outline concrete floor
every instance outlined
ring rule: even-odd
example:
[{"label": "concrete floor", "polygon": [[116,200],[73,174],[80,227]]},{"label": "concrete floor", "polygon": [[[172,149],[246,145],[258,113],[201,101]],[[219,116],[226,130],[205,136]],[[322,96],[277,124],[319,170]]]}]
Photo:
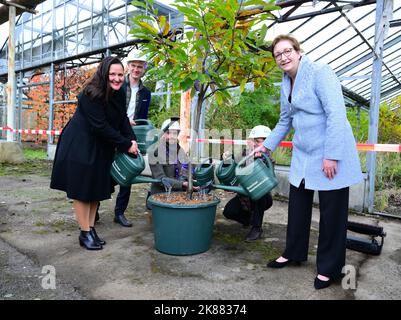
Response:
[{"label": "concrete floor", "polygon": [[[387,234],[381,256],[371,256],[347,249],[347,263],[356,273],[356,289],[348,288],[352,281],[336,284],[326,289],[318,291],[313,288],[313,280],[315,276],[315,257],[318,228],[318,210],[314,209],[310,243],[309,261],[299,267],[290,267],[279,270],[266,269],[266,262],[280,254],[284,248],[287,213],[287,203],[275,200],[273,207],[266,212],[264,220],[264,235],[262,239],[250,244],[243,241],[248,230],[234,222],[226,220],[221,214],[223,206],[234,194],[217,191],[222,200],[218,207],[211,249],[204,253],[188,256],[175,256],[163,254],[155,250],[151,215],[144,207],[147,185],[134,185],[127,216],[135,225],[131,228],[123,228],[113,222],[114,200],[104,201],[101,206],[101,217],[96,230],[108,242],[103,250],[92,252],[82,249],[78,243],[78,229],[73,216],[72,206],[63,193],[49,189],[49,177],[32,174],[25,176],[1,176],[0,182],[0,299],[113,299],[164,300],[211,299],[222,300],[319,299],[401,299],[401,221],[359,216],[350,216],[350,220],[382,225]],[[50,269],[56,273],[53,284],[48,273]],[[54,285],[55,289],[43,289],[50,286]]]}]

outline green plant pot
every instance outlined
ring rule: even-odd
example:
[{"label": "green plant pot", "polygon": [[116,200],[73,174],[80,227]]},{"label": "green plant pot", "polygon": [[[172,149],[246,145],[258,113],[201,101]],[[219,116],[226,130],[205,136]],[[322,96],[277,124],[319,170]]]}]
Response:
[{"label": "green plant pot", "polygon": [[217,198],[210,202],[198,204],[175,204],[165,203],[157,201],[151,196],[148,200],[152,206],[152,216],[154,232],[155,248],[160,252],[173,255],[191,255],[201,253],[206,251],[210,248],[212,237],[217,205],[221,201]]}]

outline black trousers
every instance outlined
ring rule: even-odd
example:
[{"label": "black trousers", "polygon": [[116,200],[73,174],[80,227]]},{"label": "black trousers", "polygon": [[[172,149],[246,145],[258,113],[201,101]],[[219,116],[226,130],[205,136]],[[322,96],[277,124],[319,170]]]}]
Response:
[{"label": "black trousers", "polygon": [[115,215],[117,216],[119,215],[123,215],[128,206],[129,201],[130,197],[131,190],[131,186],[126,187],[120,185],[120,189],[116,199],[115,211]]},{"label": "black trousers", "polygon": [[[319,233],[317,253],[317,273],[329,277],[336,277],[340,275],[342,269],[345,264],[346,240],[348,213],[349,187],[340,189],[327,191],[319,191],[319,204],[320,212]],[[286,248],[283,257],[297,261],[306,261],[308,256],[308,251],[313,199],[314,191],[305,189],[302,182],[299,188],[290,185],[288,225],[287,226]]]},{"label": "black trousers", "polygon": [[242,205],[241,201],[238,195],[228,201],[223,211],[223,215],[227,218],[238,222],[244,225],[249,225],[257,227],[261,227],[263,222],[264,212],[272,206],[273,201],[270,192],[257,201],[250,200],[251,211],[244,209]]}]

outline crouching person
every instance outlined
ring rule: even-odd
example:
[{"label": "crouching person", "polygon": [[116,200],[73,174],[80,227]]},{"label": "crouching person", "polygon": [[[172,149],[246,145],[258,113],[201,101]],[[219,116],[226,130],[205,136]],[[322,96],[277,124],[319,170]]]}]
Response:
[{"label": "crouching person", "polygon": [[[246,236],[245,241],[250,242],[261,238],[263,231],[262,225],[264,216],[264,212],[272,206],[273,202],[271,194],[269,192],[257,201],[252,200],[248,197],[238,194],[227,203],[223,211],[223,215],[228,219],[236,221],[240,223],[245,227],[252,226]],[[271,130],[267,127],[262,125],[258,125],[252,129],[248,138],[251,148],[255,148],[263,144],[266,137],[270,134]],[[271,157],[267,154],[255,153],[254,158],[260,158],[265,161],[266,157]],[[223,161],[225,156],[223,155]]]},{"label": "crouching person", "polygon": [[[149,153],[149,164],[153,178],[158,179],[162,179],[164,183],[152,183],[149,195],[148,196],[158,193],[166,192],[166,187],[171,187],[171,191],[185,191],[188,187],[188,168],[185,151],[181,148],[178,142],[178,137],[180,130],[180,125],[178,121],[172,121],[169,118],[162,123],[161,130],[165,132],[158,143],[157,148]],[[147,202],[147,208],[151,210],[151,205]],[[193,190],[197,190],[199,187],[193,187]]]}]

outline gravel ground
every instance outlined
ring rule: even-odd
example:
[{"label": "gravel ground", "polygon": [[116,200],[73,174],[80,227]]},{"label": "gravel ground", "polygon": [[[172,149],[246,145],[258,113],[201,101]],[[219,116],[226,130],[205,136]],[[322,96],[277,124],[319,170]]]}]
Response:
[{"label": "gravel ground", "polygon": [[[207,299],[220,300],[253,300],[300,299],[304,300],[329,299],[347,300],[358,299],[401,299],[401,221],[355,215],[350,216],[350,220],[381,225],[388,232],[381,256],[371,256],[347,249],[347,264],[355,270],[355,289],[336,284],[327,289],[318,291],[313,288],[319,215],[318,210],[314,208],[310,242],[309,260],[300,267],[290,267],[280,270],[268,270],[265,263],[280,254],[284,248],[288,203],[275,199],[273,207],[265,213],[263,238],[251,244],[243,241],[248,230],[222,216],[223,205],[232,197],[232,193],[216,192],[221,199],[217,209],[212,245],[206,253],[188,256],[177,256],[167,255],[155,250],[152,215],[144,206],[148,185],[134,185],[126,216],[134,223],[133,228],[123,228],[113,222],[114,199],[102,202],[100,212],[101,219],[97,225],[98,233],[106,239],[107,243],[103,251],[92,252],[82,249],[78,243],[78,230],[71,205],[63,192],[50,190],[48,172],[38,165],[26,171],[16,167],[0,178],[0,299],[8,300],[37,299],[102,299],[169,300]],[[56,289],[44,289],[42,283],[52,285],[45,266],[54,266]]]}]

